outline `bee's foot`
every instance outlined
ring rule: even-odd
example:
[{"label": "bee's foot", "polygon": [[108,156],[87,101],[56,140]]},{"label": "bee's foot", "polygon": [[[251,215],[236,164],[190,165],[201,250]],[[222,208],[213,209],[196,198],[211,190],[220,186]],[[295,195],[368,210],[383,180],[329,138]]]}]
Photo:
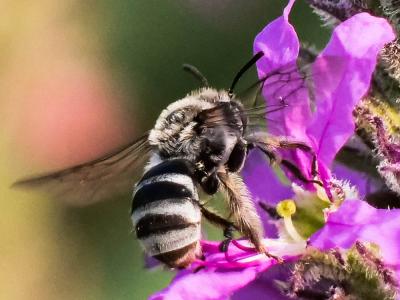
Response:
[{"label": "bee's foot", "polygon": [[280,264],[284,262],[284,261],[281,257],[274,255],[267,251],[267,249],[263,246],[259,249],[258,250],[259,252],[265,254],[266,256],[275,260]]},{"label": "bee's foot", "polygon": [[268,252],[265,252],[265,255],[275,260],[280,264],[282,264],[284,261],[281,257],[274,255]]},{"label": "bee's foot", "polygon": [[219,246],[220,251],[223,252],[227,252],[230,244],[232,240],[231,238],[228,238],[224,240],[224,242],[223,240]]},{"label": "bee's foot", "polygon": [[221,243],[219,247],[221,252],[227,252],[230,244],[233,238],[233,234],[235,230],[235,227],[231,224],[225,228],[223,232],[223,234],[226,239],[223,241]]}]

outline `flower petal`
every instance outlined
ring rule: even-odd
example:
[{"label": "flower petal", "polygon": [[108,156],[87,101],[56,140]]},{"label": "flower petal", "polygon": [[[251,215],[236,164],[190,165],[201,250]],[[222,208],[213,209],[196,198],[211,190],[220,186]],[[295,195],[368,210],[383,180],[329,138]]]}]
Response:
[{"label": "flower petal", "polygon": [[265,232],[268,237],[276,237],[276,226],[271,221],[267,214],[260,206],[257,202],[260,201],[265,203],[269,206],[274,206],[283,199],[287,199],[292,197],[293,193],[291,186],[286,186],[280,181],[271,167],[263,157],[264,155],[258,151],[252,151],[249,155],[244,168],[242,171],[242,175],[247,186],[255,202],[259,214],[262,218]]},{"label": "flower petal", "polygon": [[196,273],[193,273],[187,270],[181,271],[169,286],[165,289],[153,295],[148,299],[152,300],[184,300],[188,299],[197,300],[212,300],[227,299],[231,294],[247,285],[250,282],[256,279],[257,275],[267,269],[271,265],[266,263],[261,265],[237,270],[220,272],[216,272],[213,270],[202,270]]},{"label": "flower petal", "polygon": [[286,296],[281,292],[277,286],[276,282],[278,281],[287,282],[289,277],[290,277],[291,271],[286,264],[274,266],[264,272],[255,280],[249,284],[245,287],[241,289],[232,296],[232,300],[264,299],[283,300],[287,300],[294,299]]},{"label": "flower petal", "polygon": [[[274,135],[281,136],[291,137],[297,141],[308,142],[308,138],[306,134],[306,128],[311,117],[311,113],[308,98],[307,91],[304,86],[304,79],[299,73],[297,67],[297,60],[300,46],[298,38],[294,28],[288,21],[289,14],[295,0],[291,0],[285,8],[282,16],[267,25],[256,37],[254,43],[254,53],[261,51],[265,54],[257,63],[257,70],[260,79],[268,78],[264,81],[262,93],[268,104],[279,107],[281,105],[282,109],[267,114],[268,122],[268,131]],[[284,153],[286,158],[296,163],[305,176],[309,176],[308,171],[310,165],[309,160],[304,154],[299,151],[294,151],[290,153]],[[283,103],[288,107],[283,107]],[[294,152],[298,152],[296,156]]]},{"label": "flower petal", "polygon": [[303,81],[297,70],[297,65],[296,63],[299,51],[299,41],[296,33],[293,27],[288,21],[288,16],[294,2],[295,1],[291,0],[286,7],[283,15],[267,25],[256,37],[254,43],[254,54],[263,50],[264,56],[257,63],[258,74],[260,79],[268,77],[263,86],[263,94],[269,105],[281,105],[283,100],[290,106],[281,110],[268,114],[268,118],[274,120],[268,124],[270,132],[277,135],[292,136],[302,140],[306,139],[305,130],[305,123],[310,117],[310,110],[306,90],[302,88]]},{"label": "flower petal", "polygon": [[267,25],[256,37],[254,43],[254,53],[261,51],[263,51],[264,55],[257,63],[257,67],[260,78],[261,78],[273,71],[291,63],[295,62],[297,58],[299,50],[299,43],[296,32],[293,27],[288,21],[288,16],[295,0],[291,0],[285,8],[283,16],[276,19]]},{"label": "flower petal", "polygon": [[315,88],[316,112],[310,125],[306,131],[313,141],[319,159],[325,166],[329,166],[337,153],[354,131],[354,123],[352,112],[355,106],[367,91],[370,85],[371,75],[375,68],[378,53],[386,43],[394,39],[394,35],[392,29],[386,20],[372,16],[366,13],[361,13],[354,16],[337,26],[334,31],[331,39],[324,51],[319,55],[312,67],[313,77],[313,83]]},{"label": "flower petal", "polygon": [[336,212],[329,215],[328,220],[325,226],[311,237],[311,245],[323,250],[330,249],[336,247],[349,248],[358,240],[374,243],[378,245],[385,263],[394,268],[399,268],[400,254],[400,210],[396,209],[392,210],[382,209],[376,209],[365,202],[358,200],[346,200]]},{"label": "flower petal", "polygon": [[[259,277],[260,274],[278,264],[276,260],[263,254],[257,253],[249,241],[241,240],[233,240],[230,246],[227,253],[219,251],[219,242],[201,241],[202,246],[204,253],[205,261],[194,263],[191,268],[179,272],[170,285],[165,289],[157,293],[150,297],[151,300],[193,299],[197,300],[214,299],[226,299],[234,293]],[[297,259],[305,251],[306,245],[305,241],[290,243],[282,239],[264,239],[263,241],[269,252],[283,258],[286,263],[290,263]],[[205,266],[201,270],[198,266]]]}]

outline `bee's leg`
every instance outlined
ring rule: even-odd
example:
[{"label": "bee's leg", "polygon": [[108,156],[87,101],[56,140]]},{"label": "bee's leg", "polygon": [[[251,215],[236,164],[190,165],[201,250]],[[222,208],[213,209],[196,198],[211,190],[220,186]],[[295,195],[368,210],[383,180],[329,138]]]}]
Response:
[{"label": "bee's leg", "polygon": [[200,208],[203,216],[212,223],[216,225],[220,226],[224,228],[231,227],[235,228],[234,224],[230,221],[226,219],[218,213],[214,211],[210,208],[206,208],[204,205],[200,205]]},{"label": "bee's leg", "polygon": [[241,170],[242,169],[246,159],[247,151],[247,146],[244,140],[239,140],[236,144],[231,153],[227,163],[227,167],[230,173],[231,172],[237,172]]},{"label": "bee's leg", "polygon": [[227,173],[219,172],[218,175],[221,181],[224,190],[227,196],[226,198],[228,202],[229,208],[232,215],[234,224],[238,227],[239,231],[245,235],[254,245],[257,251],[263,253],[267,253],[262,242],[263,236],[263,227],[247,188],[243,182],[240,176],[235,173]]},{"label": "bee's leg", "polygon": [[229,245],[231,242],[233,238],[233,234],[236,229],[233,225],[225,228],[223,233],[225,238],[226,238],[220,245],[220,251],[223,252],[227,252],[228,250]]},{"label": "bee's leg", "polygon": [[203,177],[200,182],[200,184],[202,188],[204,191],[205,192],[210,195],[214,195],[218,190],[220,185],[220,182],[216,173],[215,171],[214,173],[212,173],[206,177]]},{"label": "bee's leg", "polygon": [[[315,183],[322,186],[322,183],[318,180],[306,178],[302,173],[298,167],[291,162],[287,160],[282,160],[281,163],[283,165],[298,179],[303,182],[308,183]],[[312,172],[314,172],[313,170]],[[313,176],[315,176],[314,174]]]},{"label": "bee's leg", "polygon": [[276,163],[284,165],[292,174],[300,180],[307,183],[316,183],[321,185],[321,182],[317,180],[307,178],[300,170],[296,165],[291,162],[287,160],[282,159],[280,154],[279,154],[278,150],[283,149],[298,149],[311,154],[312,158],[311,172],[313,179],[318,175],[317,166],[317,162],[316,155],[310,146],[302,142],[296,141],[291,141],[284,138],[277,137],[269,135],[265,133],[257,133],[246,137],[246,139],[249,143],[249,148],[257,148],[264,152],[270,159],[271,163]]},{"label": "bee's leg", "polygon": [[238,230],[234,224],[228,220],[221,216],[216,212],[213,211],[209,208],[203,207],[205,206],[200,206],[201,210],[203,216],[212,223],[222,227],[224,228],[223,234],[226,239],[221,243],[220,248],[222,252],[226,252],[228,248],[229,244],[233,238],[233,235],[234,231]]},{"label": "bee's leg", "polygon": [[284,139],[278,139],[279,143],[279,148],[284,149],[298,149],[308,153],[312,156],[311,173],[314,179],[318,174],[317,165],[317,159],[316,154],[311,147],[306,144],[302,142],[296,141],[292,141]]},{"label": "bee's leg", "polygon": [[282,160],[282,158],[277,149],[267,144],[250,144],[248,148],[250,150],[254,148],[256,148],[260,150],[269,158],[270,162],[271,165],[280,164],[281,164]]},{"label": "bee's leg", "polygon": [[[321,185],[321,182],[317,180],[307,178],[300,170],[297,166],[288,160],[284,159],[283,160],[281,156],[275,149],[273,150],[269,150],[264,147],[259,147],[260,150],[269,157],[271,164],[275,163],[280,164],[284,166],[299,180],[305,183],[316,183],[320,185]],[[313,156],[312,170],[312,174],[313,178],[317,175],[316,166],[316,158],[315,160]]]}]

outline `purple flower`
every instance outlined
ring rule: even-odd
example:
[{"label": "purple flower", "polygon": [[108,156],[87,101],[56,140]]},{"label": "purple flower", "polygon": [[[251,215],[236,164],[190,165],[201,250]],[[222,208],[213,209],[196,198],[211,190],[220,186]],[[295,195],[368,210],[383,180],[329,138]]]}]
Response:
[{"label": "purple flower", "polygon": [[[180,271],[168,287],[160,292],[153,295],[150,299],[155,300],[169,300],[192,299],[196,300],[205,299],[225,299],[230,295],[237,291],[256,279],[259,275],[269,268],[277,264],[276,260],[257,253],[249,245],[246,241],[234,241],[227,253],[222,253],[219,248],[220,243],[203,241],[202,245],[206,258],[204,262],[200,261],[192,265],[190,269]],[[269,250],[273,253],[289,259],[298,256],[304,249],[305,243],[298,243],[288,249],[286,244],[282,242],[274,240],[269,240]]]},{"label": "purple flower", "polygon": [[[334,197],[342,196],[342,206],[337,200],[324,220],[325,226],[310,238],[313,245],[324,250],[336,247],[348,248],[358,240],[373,242],[379,245],[386,262],[392,267],[397,267],[398,254],[393,252],[397,239],[400,228],[394,221],[386,221],[382,218],[396,218],[400,212],[377,210],[358,200],[347,200],[355,196],[342,185],[344,196],[335,190],[335,181],[329,168],[337,152],[354,132],[353,109],[362,96],[367,92],[379,50],[394,37],[390,26],[382,19],[363,13],[356,15],[339,25],[334,31],[330,42],[312,66],[312,76],[314,88],[314,99],[310,100],[307,89],[303,85],[303,77],[295,71],[299,48],[299,43],[295,30],[287,19],[295,0],[290,0],[281,17],[272,22],[256,37],[254,48],[256,52],[263,51],[265,55],[257,64],[259,78],[269,76],[264,85],[263,94],[269,104],[279,104],[284,99],[289,107],[268,115],[275,121],[268,126],[271,134],[282,136],[309,144],[317,155],[319,174]],[[265,239],[265,244],[269,252],[285,259],[285,265],[278,265],[275,259],[257,253],[246,240],[232,241],[227,252],[222,253],[217,242],[201,241],[205,259],[197,261],[188,269],[180,271],[168,287],[153,295],[150,299],[227,299],[231,296],[235,299],[265,298],[270,299],[288,299],[273,284],[276,279],[287,280],[287,264],[298,260],[306,251],[306,239],[299,234],[292,222],[291,215],[295,210],[294,201],[281,201],[293,197],[298,203],[328,198],[323,189],[304,189],[297,185],[284,185],[257,151],[251,154],[243,174],[254,199],[274,206],[279,203],[283,218],[278,229],[266,217],[266,212],[259,210],[270,233],[279,232],[280,238]],[[312,163],[310,156],[296,150],[291,153],[283,152],[284,157],[294,162],[306,176],[311,176],[310,167]],[[374,237],[374,233],[384,226],[388,226],[393,231],[384,237]],[[354,209],[360,209],[353,219]],[[288,79],[283,85],[281,79]]]},{"label": "purple flower", "polygon": [[[284,12],[284,15],[271,23],[256,37],[254,45],[254,52],[262,51],[266,54],[258,62],[257,66],[260,79],[280,69],[279,73],[289,72],[291,77],[289,85],[281,79],[277,80],[275,75],[265,83],[263,94],[269,104],[280,104],[283,98],[288,105],[285,109],[267,115],[274,121],[270,129],[271,133],[302,141],[311,146],[317,155],[320,173],[323,180],[329,177],[329,168],[337,152],[354,132],[353,109],[367,91],[370,85],[371,75],[375,67],[377,54],[382,49],[383,45],[394,38],[392,31],[384,19],[373,17],[366,13],[359,13],[336,27],[329,43],[312,65],[311,72],[315,102],[315,113],[311,111],[309,95],[304,87],[302,75],[294,73],[299,50],[299,43],[295,30],[288,21],[288,14],[294,1],[290,1]],[[310,157],[296,151],[295,155],[289,156],[301,169],[305,175],[311,177],[310,168],[311,164]]]}]

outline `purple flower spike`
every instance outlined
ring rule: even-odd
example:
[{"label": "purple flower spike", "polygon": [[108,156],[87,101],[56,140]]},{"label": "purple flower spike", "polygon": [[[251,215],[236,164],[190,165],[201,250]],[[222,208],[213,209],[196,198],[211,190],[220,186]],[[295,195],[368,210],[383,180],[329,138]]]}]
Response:
[{"label": "purple flower spike", "polygon": [[375,142],[377,146],[378,154],[381,158],[381,160],[378,166],[378,170],[383,177],[385,178],[386,182],[391,189],[399,194],[400,194],[400,143],[390,138],[387,133],[383,122],[380,118],[376,117],[372,121],[376,128],[376,140]]},{"label": "purple flower spike", "polygon": [[[394,270],[400,270],[400,214],[400,210],[396,210],[376,209],[363,201],[357,200],[347,200],[341,206],[338,211],[329,215],[328,221],[325,226],[311,237],[311,245],[323,250],[339,247],[347,249],[353,246],[356,241],[364,241],[373,243],[378,245],[385,263]],[[398,279],[400,279],[400,273],[397,272]]]}]

